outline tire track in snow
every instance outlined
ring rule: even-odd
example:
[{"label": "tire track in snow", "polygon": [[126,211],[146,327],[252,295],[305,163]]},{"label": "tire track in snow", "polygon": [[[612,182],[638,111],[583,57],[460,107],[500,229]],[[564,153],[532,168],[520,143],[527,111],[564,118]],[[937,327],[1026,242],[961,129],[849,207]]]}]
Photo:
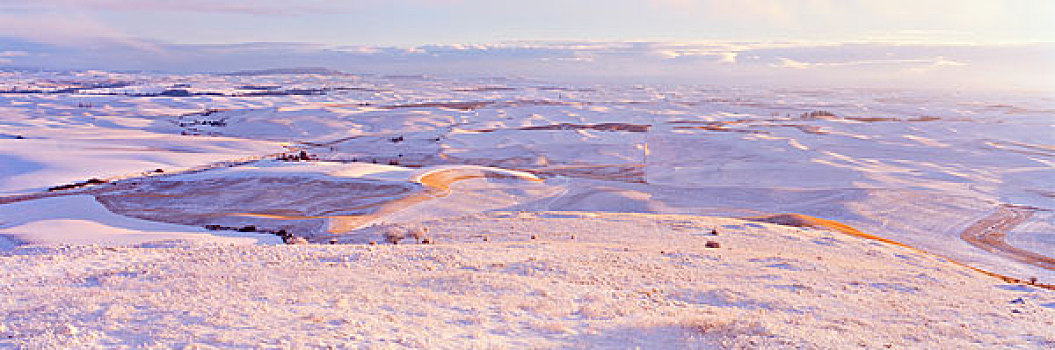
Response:
[{"label": "tire track in snow", "polygon": [[1005,241],[1006,233],[1025,222],[1031,217],[1036,209],[1030,207],[1005,204],[999,207],[997,211],[981,219],[965,229],[959,236],[970,244],[991,253],[1000,255],[1017,261],[1055,271],[1055,258],[1050,257],[1012,246]]}]

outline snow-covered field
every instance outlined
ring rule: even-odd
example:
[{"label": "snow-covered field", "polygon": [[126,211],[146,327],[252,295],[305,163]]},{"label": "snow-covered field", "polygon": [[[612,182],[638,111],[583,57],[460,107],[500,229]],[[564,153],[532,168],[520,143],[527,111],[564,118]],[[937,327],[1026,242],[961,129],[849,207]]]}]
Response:
[{"label": "snow-covered field", "polygon": [[[184,245],[120,248],[79,247],[26,250],[0,260],[5,285],[0,296],[0,345],[18,345],[30,348],[181,347],[194,344],[221,347],[301,348],[309,347],[418,348],[817,348],[1049,348],[1055,344],[1055,294],[1035,287],[1004,284],[926,253],[820,230],[792,228],[713,217],[636,214],[552,212],[495,212],[422,223],[434,244],[236,246]],[[720,248],[705,248],[706,241],[719,242]]]},{"label": "snow-covered field", "polygon": [[[335,74],[265,75],[172,75],[95,72],[51,73],[0,72],[0,274],[0,344],[31,347],[126,347],[199,343],[223,346],[593,347],[795,346],[814,347],[1049,347],[1055,345],[1055,294],[1043,288],[1006,283],[971,268],[1046,285],[1055,281],[1055,99],[1042,95],[840,89],[723,88],[704,86],[574,86],[511,78],[469,79]],[[824,231],[746,222],[724,217],[756,217],[775,213],[798,213],[845,223],[865,234],[904,243],[914,249]],[[427,239],[435,245],[390,245],[406,233],[403,244]],[[272,246],[282,240],[325,245]],[[704,248],[708,239],[722,248]]]}]

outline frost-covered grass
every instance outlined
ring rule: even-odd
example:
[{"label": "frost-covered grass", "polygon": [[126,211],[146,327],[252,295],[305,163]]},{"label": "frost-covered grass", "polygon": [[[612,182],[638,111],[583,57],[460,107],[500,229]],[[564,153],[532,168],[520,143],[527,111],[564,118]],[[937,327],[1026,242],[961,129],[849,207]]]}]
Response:
[{"label": "frost-covered grass", "polygon": [[[181,244],[115,248],[79,247],[17,250],[0,258],[0,310],[0,345],[34,348],[179,347],[193,344],[219,347],[486,348],[683,348],[687,347],[922,348],[1045,348],[1055,345],[1055,292],[1008,284],[917,251],[813,229],[799,229],[720,218],[631,214],[525,212],[483,214],[426,223],[435,244],[232,246]],[[707,240],[721,241],[721,249],[704,248]]]}]

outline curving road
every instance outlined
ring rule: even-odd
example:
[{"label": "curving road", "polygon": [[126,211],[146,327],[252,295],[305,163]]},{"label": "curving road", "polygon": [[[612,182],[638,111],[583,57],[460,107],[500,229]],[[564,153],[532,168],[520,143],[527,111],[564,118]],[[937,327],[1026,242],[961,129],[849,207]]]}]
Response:
[{"label": "curving road", "polygon": [[[961,237],[969,243],[989,252],[1043,268],[1055,270],[1055,259],[1011,246],[1004,241],[1005,233],[1028,220],[1036,209],[1028,207],[1009,205],[1002,205],[996,212],[974,223],[962,232]],[[934,254],[953,263],[986,275],[1000,279],[1008,283],[1025,284],[1055,291],[1055,284],[1037,282],[1035,279],[1021,279],[995,273],[978,268],[935,253],[927,252],[899,242],[868,234],[836,221],[822,219],[799,214],[784,213],[744,218],[746,220],[800,227],[810,227],[827,229],[849,235],[883,242],[904,247],[925,253]]]},{"label": "curving road", "polygon": [[1032,252],[1009,245],[1005,242],[1006,232],[1027,221],[1034,213],[1034,208],[1004,204],[1000,206],[997,211],[990,215],[981,219],[965,229],[960,236],[965,241],[981,249],[1021,262],[1051,270],[1055,270],[1055,258]]}]

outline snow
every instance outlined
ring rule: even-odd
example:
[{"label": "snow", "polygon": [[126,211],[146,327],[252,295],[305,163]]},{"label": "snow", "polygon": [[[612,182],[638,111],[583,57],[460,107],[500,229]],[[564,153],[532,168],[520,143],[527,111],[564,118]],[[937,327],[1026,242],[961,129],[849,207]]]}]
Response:
[{"label": "snow", "polygon": [[43,199],[0,205],[0,239],[23,244],[53,246],[90,244],[108,246],[125,246],[165,241],[186,240],[199,241],[214,244],[271,244],[282,243],[279,238],[255,234],[210,232],[201,228],[136,219],[114,214],[98,203],[92,196],[78,195]]},{"label": "snow", "polygon": [[[496,348],[611,348],[778,347],[831,348],[866,347],[1045,348],[1055,344],[1055,293],[1027,286],[1009,285],[919,251],[813,229],[801,229],[712,217],[636,214],[551,212],[494,212],[426,222],[433,244],[359,245],[215,246],[105,249],[86,247],[0,257],[0,274],[7,283],[0,291],[0,323],[6,326],[0,345],[39,348],[209,347]],[[721,249],[703,248],[708,240],[720,242]]]},{"label": "snow", "polygon": [[[523,79],[391,79],[381,76],[231,76],[93,72],[91,76],[127,80],[129,87],[64,93],[7,93],[2,86],[55,88],[55,81],[84,79],[76,74],[16,72],[0,76],[0,282],[0,347],[54,348],[209,347],[521,348],[854,347],[1047,348],[1055,346],[1055,294],[1040,287],[1008,283],[980,271],[1048,284],[1055,282],[1055,272],[1014,255],[993,253],[959,238],[964,231],[1008,205],[1028,214],[1002,234],[1008,246],[1044,255],[1054,247],[1053,100],[1044,96],[941,94],[897,90],[740,88],[697,86],[556,85]],[[794,212],[849,225],[867,236],[900,242],[912,249],[817,228],[795,228],[735,219]],[[244,96],[244,85],[273,85],[288,89],[330,89],[317,95]],[[163,90],[177,82],[202,95],[169,98],[122,95]],[[278,245],[280,232],[306,240],[308,245]],[[303,150],[317,160],[289,160]],[[92,179],[105,183],[62,189]]]},{"label": "snow", "polygon": [[[136,125],[117,125],[109,127],[69,125],[67,120],[50,120],[63,118],[54,116],[41,104],[36,104],[42,116],[28,115],[0,107],[0,134],[20,135],[24,139],[0,138],[0,157],[4,158],[4,166],[0,171],[0,194],[27,193],[58,185],[98,178],[103,179],[136,176],[159,169],[166,171],[178,171],[215,162],[256,156],[283,151],[282,147],[274,143],[232,138],[193,139],[178,135],[170,135],[127,129]],[[95,120],[91,123],[108,125],[104,122]]]}]

